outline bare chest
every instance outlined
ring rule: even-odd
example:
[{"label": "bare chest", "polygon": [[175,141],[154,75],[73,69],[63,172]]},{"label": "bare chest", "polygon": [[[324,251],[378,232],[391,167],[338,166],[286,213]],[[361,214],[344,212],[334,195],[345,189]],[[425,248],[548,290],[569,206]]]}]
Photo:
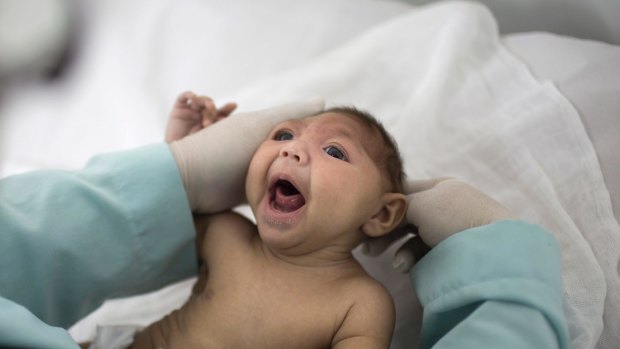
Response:
[{"label": "bare chest", "polygon": [[221,347],[254,348],[258,347],[281,348],[320,348],[329,347],[331,340],[344,318],[353,301],[342,290],[342,282],[330,275],[323,275],[315,270],[311,272],[295,271],[270,266],[259,260],[247,260],[242,263],[233,263],[217,266],[212,266],[204,290],[198,295],[193,297],[180,312],[186,338],[191,338],[203,347]]}]

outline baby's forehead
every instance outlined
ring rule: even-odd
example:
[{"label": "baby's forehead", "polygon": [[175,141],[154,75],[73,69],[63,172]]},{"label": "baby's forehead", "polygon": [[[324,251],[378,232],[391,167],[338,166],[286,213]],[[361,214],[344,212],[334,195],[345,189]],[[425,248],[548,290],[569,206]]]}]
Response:
[{"label": "baby's forehead", "polygon": [[351,139],[369,147],[375,147],[380,144],[380,138],[377,131],[370,125],[359,119],[358,117],[344,113],[332,112],[328,112],[310,116],[297,120],[288,121],[293,125],[319,133],[329,135],[334,135]]}]

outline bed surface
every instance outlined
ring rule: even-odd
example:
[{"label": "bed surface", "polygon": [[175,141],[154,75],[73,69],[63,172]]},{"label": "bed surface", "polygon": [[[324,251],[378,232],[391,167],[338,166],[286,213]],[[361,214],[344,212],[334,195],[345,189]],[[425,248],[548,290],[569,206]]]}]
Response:
[{"label": "bed surface", "polygon": [[[218,102],[237,101],[243,111],[260,108],[320,94],[331,104],[354,104],[377,115],[400,143],[410,178],[453,175],[470,182],[514,210],[520,216],[552,231],[562,246],[567,315],[571,332],[571,348],[614,348],[620,339],[620,284],[620,228],[617,223],[620,161],[616,154],[620,129],[620,46],[542,33],[522,33],[499,37],[495,20],[486,8],[471,3],[453,2],[417,8],[397,2],[335,0],[293,4],[285,1],[219,3],[191,1],[156,0],[131,2],[96,1],[81,10],[85,20],[75,61],[66,74],[54,82],[16,81],[3,90],[0,106],[0,176],[40,168],[79,168],[92,154],[129,148],[162,140],[168,111],[177,93],[189,89],[212,95]],[[71,333],[79,340],[89,339],[97,323],[148,323],[182,303],[189,293],[192,279],[147,296],[111,302],[75,326]],[[397,303],[397,325],[392,348],[416,347],[421,311],[408,277],[391,271],[389,253],[374,259],[355,253],[367,269],[389,288]]]}]

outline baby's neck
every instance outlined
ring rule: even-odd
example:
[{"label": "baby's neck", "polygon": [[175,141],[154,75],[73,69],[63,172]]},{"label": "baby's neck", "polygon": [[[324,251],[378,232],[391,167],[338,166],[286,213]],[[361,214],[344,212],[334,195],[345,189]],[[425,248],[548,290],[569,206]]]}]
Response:
[{"label": "baby's neck", "polygon": [[282,251],[269,247],[261,241],[262,250],[266,257],[273,261],[290,267],[308,270],[314,269],[324,271],[328,270],[349,269],[353,266],[359,267],[359,263],[354,258],[350,250],[340,250],[327,248],[306,253],[292,253],[288,251]]}]

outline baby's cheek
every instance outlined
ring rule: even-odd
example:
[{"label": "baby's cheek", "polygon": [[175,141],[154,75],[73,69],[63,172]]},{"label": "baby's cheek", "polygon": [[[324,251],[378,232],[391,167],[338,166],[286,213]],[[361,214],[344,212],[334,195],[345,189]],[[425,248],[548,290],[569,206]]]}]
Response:
[{"label": "baby's cheek", "polygon": [[260,165],[252,161],[248,170],[246,178],[245,187],[247,199],[249,204],[253,208],[257,205],[260,200],[260,193],[264,190],[261,179],[264,177],[260,175]]},{"label": "baby's cheek", "polygon": [[337,195],[333,197],[329,201],[332,212],[330,213],[334,219],[341,221],[345,224],[350,225],[357,225],[364,221],[370,212],[370,201],[368,197],[357,195],[351,195],[343,194],[341,195]]}]

